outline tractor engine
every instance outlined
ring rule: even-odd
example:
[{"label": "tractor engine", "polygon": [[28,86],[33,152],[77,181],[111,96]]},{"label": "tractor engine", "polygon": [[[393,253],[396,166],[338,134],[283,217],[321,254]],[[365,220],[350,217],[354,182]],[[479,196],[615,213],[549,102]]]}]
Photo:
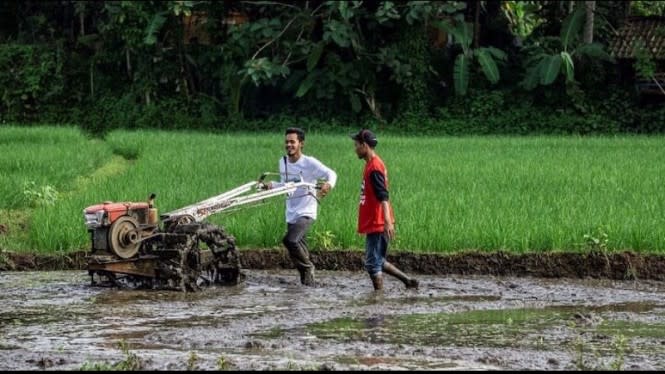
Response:
[{"label": "tractor engine", "polygon": [[[147,202],[107,202],[90,206],[84,209],[84,218],[92,243],[91,252],[88,257],[88,269],[93,285],[105,285],[129,288],[146,288],[175,289],[185,291],[195,291],[204,286],[215,284],[235,285],[245,277],[240,271],[240,262],[235,247],[235,239],[226,233],[223,228],[209,223],[195,222],[187,217],[172,217],[161,228],[156,209],[153,205],[154,193]],[[205,244],[204,248],[199,246]]]},{"label": "tractor engine", "polygon": [[141,239],[153,234],[158,229],[157,209],[151,207],[149,203],[138,202],[122,203],[104,202],[106,203],[90,206],[84,210],[86,228],[91,234],[93,252],[108,252],[122,259],[133,258],[138,252],[140,247]]},{"label": "tractor engine", "polygon": [[265,177],[277,173],[263,173],[257,180],[249,182],[218,195],[159,216],[153,205],[155,194],[151,195],[147,202],[107,202],[87,207],[83,211],[86,226],[91,238],[92,246],[88,261],[88,270],[94,284],[107,284],[121,286],[177,289],[184,291],[198,290],[202,285],[221,284],[237,284],[245,279],[240,270],[240,260],[235,247],[235,238],[225,232],[224,228],[205,222],[206,218],[213,214],[235,211],[243,206],[261,204],[267,199],[284,195],[289,196],[298,189],[303,189],[314,196],[321,185],[300,180],[287,182],[278,187],[268,188],[264,181]]}]

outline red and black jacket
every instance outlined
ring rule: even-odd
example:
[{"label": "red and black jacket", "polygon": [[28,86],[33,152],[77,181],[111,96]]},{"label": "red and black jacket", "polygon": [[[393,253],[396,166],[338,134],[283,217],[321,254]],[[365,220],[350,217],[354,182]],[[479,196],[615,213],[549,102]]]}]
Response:
[{"label": "red and black jacket", "polygon": [[[389,187],[387,171],[383,162],[378,155],[374,155],[365,165],[359,205],[358,226],[358,232],[362,234],[379,233],[384,231],[385,220],[383,209],[381,202],[389,200],[388,185]],[[394,214],[391,206],[390,211],[390,218],[394,224]]]}]

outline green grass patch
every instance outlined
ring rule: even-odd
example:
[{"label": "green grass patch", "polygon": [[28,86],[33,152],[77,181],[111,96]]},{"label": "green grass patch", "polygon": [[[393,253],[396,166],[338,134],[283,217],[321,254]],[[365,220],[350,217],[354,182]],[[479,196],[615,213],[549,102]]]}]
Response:
[{"label": "green grass patch", "polygon": [[[380,134],[377,150],[388,166],[391,196],[397,221],[397,237],[390,248],[419,251],[450,252],[466,249],[522,251],[585,250],[592,246],[610,250],[662,251],[665,247],[665,155],[664,137],[408,137]],[[156,205],[162,214],[211,197],[256,179],[264,171],[276,172],[283,152],[283,133],[247,134],[213,134],[189,132],[138,131],[113,131],[103,141],[89,139],[76,130],[46,127],[30,128],[2,127],[0,133],[4,167],[11,171],[0,179],[0,207],[30,207],[29,244],[6,243],[7,247],[26,247],[46,251],[86,249],[90,240],[83,224],[82,209],[103,201],[144,201],[153,192],[157,194]],[[319,216],[309,236],[311,250],[364,248],[363,237],[356,233],[357,206],[364,163],[353,153],[353,143],[345,133],[335,134],[310,132],[305,143],[305,153],[318,158],[338,173],[338,186],[321,202]],[[209,217],[211,222],[225,226],[242,247],[280,247],[285,228],[283,196],[258,205]],[[39,203],[27,204],[24,182],[33,181],[33,201],[52,200],[44,186],[53,186],[57,193],[55,204]]]},{"label": "green grass patch", "polygon": [[572,313],[553,309],[513,309],[511,310],[478,310],[456,313],[434,313],[393,316],[378,316],[360,319],[354,318],[342,318],[310,325],[306,328],[315,336],[325,339],[367,341],[377,343],[429,345],[438,346],[473,346],[482,341],[484,346],[536,348],[541,343],[537,338],[545,329],[560,325],[566,325],[562,322],[569,318]]},{"label": "green grass patch", "polygon": [[[540,309],[474,310],[466,312],[412,314],[392,316],[374,316],[367,318],[339,318],[306,326],[307,331],[319,338],[340,341],[357,341],[377,344],[414,345],[418,346],[483,348],[487,347],[516,349],[520,350],[567,351],[572,355],[574,365],[580,369],[610,369],[619,370],[623,367],[626,353],[636,352],[644,354],[662,355],[663,350],[661,342],[665,333],[665,326],[662,322],[648,323],[614,319],[617,312],[631,311],[636,305],[638,309],[655,307],[651,305],[618,304],[598,307],[563,306]],[[580,315],[595,315],[597,323],[591,325],[581,319]]]},{"label": "green grass patch", "polygon": [[269,339],[275,339],[280,337],[284,335],[284,331],[282,328],[278,327],[274,327],[266,331],[250,334],[252,336],[260,338]]},{"label": "green grass patch", "polygon": [[108,147],[101,141],[87,138],[78,128],[51,127],[47,126],[30,127],[0,126],[0,171],[0,209],[33,207],[43,204],[53,204],[58,197],[58,193],[72,188],[76,177],[93,172],[109,158]]},{"label": "green grass patch", "polygon": [[597,331],[609,335],[621,334],[629,338],[648,338],[657,339],[661,341],[665,340],[665,323],[661,321],[656,323],[650,322],[648,323],[636,321],[614,320],[612,321],[605,321],[598,327]]},{"label": "green grass patch", "polygon": [[0,250],[9,249],[16,251],[24,251],[29,250],[29,228],[30,209],[13,210],[5,209],[0,209],[0,225],[2,225],[0,236]]}]

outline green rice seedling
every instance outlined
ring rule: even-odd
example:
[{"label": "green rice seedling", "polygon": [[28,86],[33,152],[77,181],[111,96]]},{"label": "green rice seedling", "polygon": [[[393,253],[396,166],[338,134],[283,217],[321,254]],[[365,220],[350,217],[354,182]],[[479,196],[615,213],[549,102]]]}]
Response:
[{"label": "green rice seedling", "polygon": [[75,128],[49,127],[27,127],[1,126],[0,131],[0,171],[0,209],[7,208],[13,209],[28,207],[37,203],[52,201],[53,191],[64,191],[73,187],[73,182],[77,176],[92,172],[101,166],[109,157],[107,145],[99,141],[87,139],[81,131]]},{"label": "green rice seedling", "polygon": [[[665,247],[665,193],[662,189],[665,181],[665,138],[629,136],[617,137],[411,137],[379,133],[378,152],[388,167],[391,199],[396,217],[396,240],[391,243],[392,249],[437,252],[449,252],[468,249],[515,251],[584,250],[584,236],[603,226],[609,239],[607,250],[659,251]],[[73,132],[80,147],[101,152],[94,160],[65,152],[41,160],[40,170],[58,170],[66,163],[78,170],[66,175],[47,171],[57,179],[35,180],[37,185],[51,184],[62,194],[55,205],[36,207],[30,221],[30,247],[47,251],[82,249],[89,247],[89,238],[82,220],[82,208],[103,201],[144,201],[150,193],[157,193],[156,205],[163,213],[206,199],[258,178],[265,171],[277,171],[279,159],[284,153],[282,132],[258,134],[212,134],[188,132],[134,131],[112,131],[102,143],[94,143]],[[304,153],[316,156],[338,173],[337,187],[322,200],[313,231],[334,239],[334,243],[311,236],[312,245],[363,250],[363,237],[356,233],[357,210],[364,161],[357,158],[347,133],[308,133]],[[235,236],[240,248],[280,248],[284,229],[284,197],[276,197],[258,205],[211,216],[210,221],[223,226]],[[8,189],[3,181],[0,188]]]}]

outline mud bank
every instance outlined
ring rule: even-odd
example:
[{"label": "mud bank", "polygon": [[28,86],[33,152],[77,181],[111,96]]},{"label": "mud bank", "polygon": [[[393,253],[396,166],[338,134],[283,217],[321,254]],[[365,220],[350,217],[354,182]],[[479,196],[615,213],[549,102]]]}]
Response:
[{"label": "mud bank", "polygon": [[[434,275],[460,274],[464,275],[523,276],[547,278],[603,278],[617,280],[665,280],[665,255],[641,254],[628,251],[620,252],[606,252],[596,251],[569,253],[557,252],[515,254],[500,251],[492,252],[466,251],[448,255],[442,254],[403,252],[396,251],[388,256],[388,260],[406,272],[417,274]],[[79,270],[86,269],[86,251],[60,255],[21,254],[0,251],[0,270],[24,271],[29,270]],[[285,250],[269,249],[246,249],[240,251],[242,267],[246,269],[268,270],[273,269],[292,269],[293,265]],[[359,251],[314,251],[311,257],[317,269],[339,271],[363,271],[363,254]]]}]

